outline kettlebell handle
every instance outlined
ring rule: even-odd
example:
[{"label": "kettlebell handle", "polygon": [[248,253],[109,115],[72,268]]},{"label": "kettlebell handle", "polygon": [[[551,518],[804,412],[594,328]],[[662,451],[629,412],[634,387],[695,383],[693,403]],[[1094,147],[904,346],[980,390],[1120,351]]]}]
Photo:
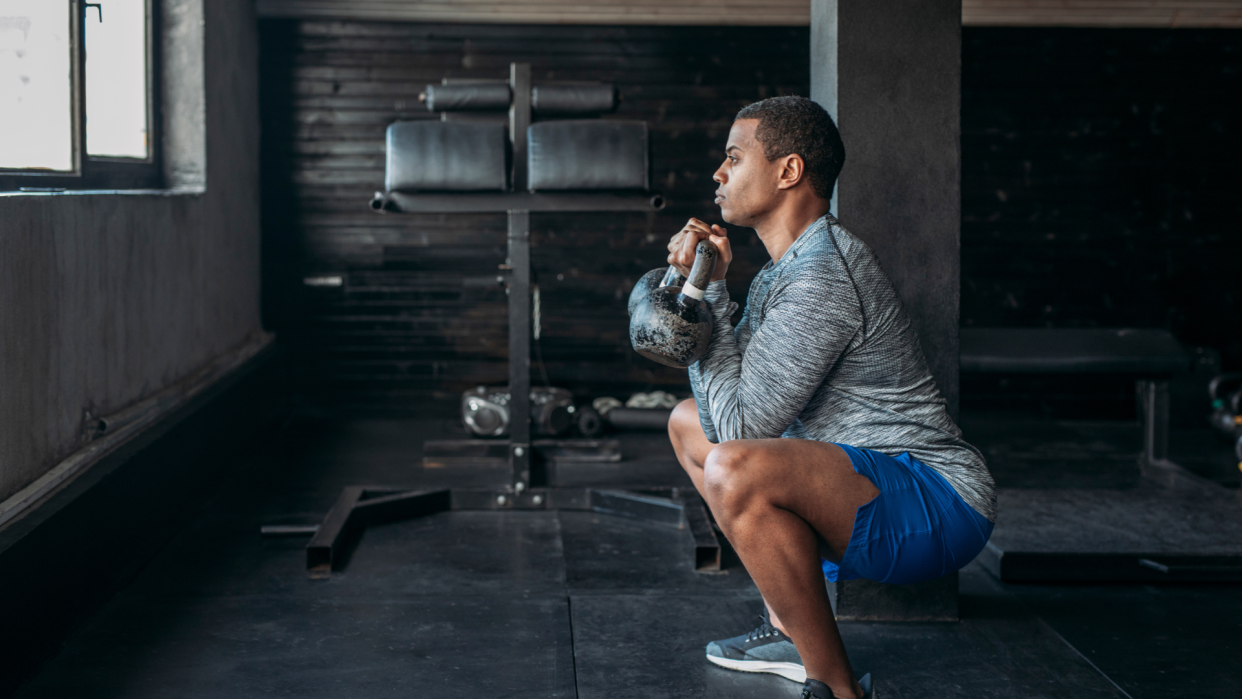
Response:
[{"label": "kettlebell handle", "polygon": [[681,294],[696,300],[702,300],[706,289],[714,273],[719,256],[719,249],[710,240],[701,239],[696,247],[696,256],[688,278],[682,288]]},{"label": "kettlebell handle", "polygon": [[675,266],[670,265],[665,274],[659,283],[657,288],[660,288],[668,286],[680,286],[684,283],[684,279]]}]

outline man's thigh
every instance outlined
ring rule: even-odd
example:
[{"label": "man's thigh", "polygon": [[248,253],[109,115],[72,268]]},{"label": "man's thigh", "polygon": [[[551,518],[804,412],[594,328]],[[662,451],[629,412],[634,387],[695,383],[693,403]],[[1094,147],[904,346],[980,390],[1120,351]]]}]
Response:
[{"label": "man's thigh", "polygon": [[753,504],[756,497],[766,504],[793,512],[807,522],[821,538],[824,558],[839,562],[850,541],[857,509],[875,498],[880,492],[868,478],[856,472],[847,453],[835,444],[801,439],[778,438],[758,440],[736,440],[717,445],[709,455],[706,463],[705,478],[710,501],[720,501],[723,512],[716,512],[717,516],[729,517],[733,510]]}]

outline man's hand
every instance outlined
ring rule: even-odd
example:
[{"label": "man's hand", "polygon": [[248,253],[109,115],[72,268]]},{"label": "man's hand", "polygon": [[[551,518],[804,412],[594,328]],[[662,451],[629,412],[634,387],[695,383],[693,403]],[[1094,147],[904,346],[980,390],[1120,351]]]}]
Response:
[{"label": "man's hand", "polygon": [[718,225],[709,225],[699,219],[691,218],[681,231],[672,237],[668,245],[670,253],[668,257],[669,264],[675,266],[682,275],[688,278],[695,258],[695,248],[700,240],[708,239],[719,248],[720,255],[711,279],[713,281],[724,280],[732,255],[726,229]]}]

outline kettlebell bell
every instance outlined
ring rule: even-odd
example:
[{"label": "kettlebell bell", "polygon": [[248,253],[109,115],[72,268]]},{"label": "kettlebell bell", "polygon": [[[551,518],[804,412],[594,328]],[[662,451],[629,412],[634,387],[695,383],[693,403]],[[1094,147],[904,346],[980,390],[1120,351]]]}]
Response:
[{"label": "kettlebell bell", "polygon": [[651,288],[659,270],[654,270],[643,277],[639,284],[646,283],[646,292],[636,299],[633,291],[630,300],[631,313],[630,336],[632,345],[639,354],[667,366],[685,368],[697,361],[705,354],[711,338],[713,323],[707,304],[703,300],[704,292],[713,274],[719,255],[717,247],[705,238],[696,245],[696,256],[688,280],[683,282],[673,266],[660,277],[662,284]]}]

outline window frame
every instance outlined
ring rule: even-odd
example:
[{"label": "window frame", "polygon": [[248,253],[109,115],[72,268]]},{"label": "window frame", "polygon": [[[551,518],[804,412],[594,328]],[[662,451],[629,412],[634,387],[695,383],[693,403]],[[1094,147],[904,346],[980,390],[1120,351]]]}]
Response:
[{"label": "window frame", "polygon": [[85,0],[66,0],[70,5],[71,67],[71,105],[72,171],[50,171],[32,169],[0,169],[0,192],[52,192],[78,190],[160,189],[165,185],[161,164],[161,130],[159,103],[159,61],[156,31],[159,3],[155,0],[144,0],[145,9],[147,141],[148,153],[145,159],[110,156],[91,156],[87,154],[86,123],[86,84],[90,77],[86,73],[85,58],[85,17],[87,11],[97,9]]}]

